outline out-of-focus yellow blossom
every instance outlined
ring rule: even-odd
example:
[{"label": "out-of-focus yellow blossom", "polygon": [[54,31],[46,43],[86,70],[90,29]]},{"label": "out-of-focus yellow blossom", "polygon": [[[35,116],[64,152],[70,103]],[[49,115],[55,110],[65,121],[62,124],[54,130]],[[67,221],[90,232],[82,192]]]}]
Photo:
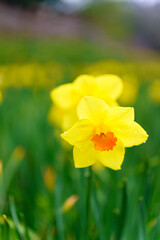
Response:
[{"label": "out-of-focus yellow blossom", "polygon": [[154,218],[150,220],[148,224],[149,228],[153,228],[157,223],[158,222],[158,218]]},{"label": "out-of-focus yellow blossom", "polygon": [[48,167],[44,173],[43,176],[44,182],[47,188],[51,191],[53,190],[55,186],[56,174],[53,168],[49,167]]},{"label": "out-of-focus yellow blossom", "polygon": [[62,65],[52,62],[51,63],[41,64],[36,63],[18,64],[10,64],[6,66],[0,66],[0,72],[3,80],[1,86],[2,84],[2,88],[13,87],[19,88],[24,87],[37,87],[39,88],[44,87],[42,88],[47,87],[51,88],[57,82],[61,80],[63,75],[63,70],[64,72]]},{"label": "out-of-focus yellow blossom", "polygon": [[141,81],[147,81],[154,78],[158,78],[160,75],[159,61],[144,61],[144,58],[142,61],[128,62],[130,61],[125,62],[111,61],[105,61],[101,62],[93,63],[89,65],[85,66],[82,65],[79,71],[77,71],[77,74],[79,74],[79,72],[84,72],[88,74],[98,75],[107,73],[111,74],[113,73],[118,75],[121,77],[127,73],[128,74],[132,74],[136,76],[138,76]]},{"label": "out-of-focus yellow blossom", "polygon": [[139,89],[139,85],[137,79],[131,76],[125,76],[121,79],[123,79],[123,91],[119,99],[119,103],[122,105],[129,105],[134,104],[135,101],[137,97]]},{"label": "out-of-focus yellow blossom", "polygon": [[151,98],[153,102],[158,103],[160,103],[160,80],[154,80],[149,89],[149,93],[150,97]]},{"label": "out-of-focus yellow blossom", "polygon": [[17,146],[14,150],[13,154],[16,159],[18,160],[22,160],[24,158],[26,154],[26,150],[22,147],[21,146]]},{"label": "out-of-focus yellow blossom", "polygon": [[2,216],[5,221],[7,221],[7,217],[4,213]]},{"label": "out-of-focus yellow blossom", "polygon": [[[63,117],[65,113],[65,111],[64,110],[53,105],[52,105],[48,114],[48,120],[50,124],[55,125],[55,123],[57,127],[61,128],[61,126],[64,126],[64,130],[66,129],[68,125],[67,120],[67,112],[64,119],[64,117]],[[62,139],[61,138],[61,143],[64,149],[71,149],[71,145],[67,143],[67,142]],[[54,135],[58,138],[59,138],[60,130],[61,129],[56,128],[54,131]],[[72,126],[74,124],[77,119],[76,113],[75,116],[72,117],[73,122]]]},{"label": "out-of-focus yellow blossom", "polygon": [[119,170],[123,161],[125,152],[125,147],[131,147],[146,142],[148,136],[144,129],[140,125],[134,121],[134,109],[129,107],[110,107],[106,104],[104,100],[98,98],[92,97],[84,97],[80,102],[77,108],[77,113],[79,121],[76,122],[72,128],[62,134],[61,137],[74,146],[73,152],[75,167],[80,168],[86,167],[90,166],[99,161],[105,166],[115,170]]},{"label": "out-of-focus yellow blossom", "polygon": [[[1,88],[3,81],[2,75],[0,73],[0,88]],[[0,90],[0,104],[2,102],[3,98],[2,92]]]},{"label": "out-of-focus yellow blossom", "polygon": [[63,113],[64,115],[64,110],[53,105],[52,105],[49,111],[48,115],[48,119],[49,123],[54,125],[55,121],[57,123],[56,125],[60,127],[60,123],[62,119]]},{"label": "out-of-focus yellow blossom", "polygon": [[77,195],[73,195],[68,198],[66,200],[63,205],[62,210],[63,212],[67,212],[68,211],[75,205],[79,198]]},{"label": "out-of-focus yellow blossom", "polygon": [[[76,114],[76,109],[78,104],[82,97],[87,96],[91,96],[98,97],[102,99],[110,106],[115,106],[117,105],[116,101],[117,99],[120,95],[121,94],[123,85],[121,80],[118,76],[114,75],[103,75],[96,77],[95,77],[91,75],[81,75],[72,83],[65,84],[58,87],[51,92],[51,97],[56,107],[56,108],[52,109],[52,113],[49,114],[53,116],[53,117],[56,115],[55,121],[57,121],[57,115],[58,119],[59,123],[60,123],[63,130],[70,128],[77,119]],[[59,120],[59,115],[61,119],[61,121],[60,122]],[[58,106],[59,110],[56,110]],[[59,111],[58,115],[57,114],[57,111]]]},{"label": "out-of-focus yellow blossom", "polygon": [[[122,75],[129,71],[133,68],[132,65],[127,62],[127,63],[120,62],[114,61],[99,61],[101,62],[92,63],[84,68],[85,72],[90,73],[88,74],[98,75],[108,73],[114,73],[118,75]],[[82,69],[81,70],[82,72]]]},{"label": "out-of-focus yellow blossom", "polygon": [[0,104],[2,102],[3,98],[2,92],[0,90]]},{"label": "out-of-focus yellow blossom", "polygon": [[103,164],[99,161],[97,161],[92,167],[92,168],[95,172],[98,171],[96,172],[103,170],[104,169],[104,165],[101,165]]},{"label": "out-of-focus yellow blossom", "polygon": [[76,112],[74,108],[74,112],[73,109],[69,110],[68,108],[68,110],[60,108],[54,105],[50,108],[50,110],[48,115],[48,119],[49,123],[54,124],[52,125],[57,124],[55,125],[63,129],[64,130],[68,129],[71,126],[76,122],[77,118]]}]

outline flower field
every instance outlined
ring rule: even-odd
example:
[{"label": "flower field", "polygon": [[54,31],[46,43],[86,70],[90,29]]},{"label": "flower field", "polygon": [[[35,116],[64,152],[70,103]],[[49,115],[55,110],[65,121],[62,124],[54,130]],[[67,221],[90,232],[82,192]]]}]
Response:
[{"label": "flower field", "polygon": [[[8,38],[0,37],[0,44],[0,240],[82,240],[86,239],[99,240],[160,240],[160,183],[159,179],[160,165],[160,69],[158,54],[147,51],[135,53],[135,49],[131,49],[129,53],[123,49],[105,47],[92,42],[76,40],[40,40],[28,38]],[[147,133],[135,131],[130,134],[135,137],[133,142],[129,143],[129,126],[128,129],[118,123],[121,129],[120,139],[123,143],[123,134],[128,130],[124,159],[121,163],[121,171],[119,165],[107,164],[100,164],[106,160],[100,157],[103,161],[86,165],[85,153],[76,158],[78,162],[74,166],[73,155],[73,148],[64,139],[74,146],[79,139],[74,140],[74,131],[72,136],[63,133],[67,125],[62,127],[62,114],[61,109],[55,110],[51,92],[57,87],[67,83],[72,83],[81,74],[93,75],[95,79],[102,75],[109,74],[115,75],[122,80],[123,89],[115,98],[117,105],[116,109],[119,109],[118,104],[123,107],[134,107],[135,120]],[[97,130],[92,138],[96,150],[111,151],[119,140],[115,136],[119,136],[117,132],[105,134]],[[110,94],[103,88],[100,93],[93,94],[91,98],[93,105],[100,104],[96,111],[98,121],[103,115],[100,109],[106,99],[99,103],[95,100],[103,95],[101,93]],[[86,119],[85,106],[79,106],[79,118]],[[65,97],[66,89],[61,96],[63,104],[67,104]],[[104,140],[102,145],[98,136],[103,136]],[[76,102],[76,93],[72,100]],[[115,118],[119,118],[120,109]],[[116,155],[110,159],[116,161]],[[93,154],[92,160],[97,155]],[[84,130],[80,128],[79,133]],[[110,140],[106,140],[109,135]]]}]

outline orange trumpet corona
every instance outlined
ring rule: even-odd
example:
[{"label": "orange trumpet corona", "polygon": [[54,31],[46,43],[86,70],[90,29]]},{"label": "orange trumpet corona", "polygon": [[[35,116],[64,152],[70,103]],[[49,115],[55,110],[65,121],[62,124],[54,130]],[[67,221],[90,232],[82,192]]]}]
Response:
[{"label": "orange trumpet corona", "polygon": [[94,135],[92,139],[90,140],[94,143],[94,147],[96,150],[105,151],[113,150],[113,147],[117,146],[116,145],[117,139],[114,134],[113,132],[107,132],[106,134],[102,133],[99,136],[98,134]]}]

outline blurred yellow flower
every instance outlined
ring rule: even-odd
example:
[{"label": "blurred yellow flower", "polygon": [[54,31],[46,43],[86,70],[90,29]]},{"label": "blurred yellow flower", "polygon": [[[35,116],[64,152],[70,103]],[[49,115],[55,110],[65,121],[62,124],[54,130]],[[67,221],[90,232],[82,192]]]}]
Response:
[{"label": "blurred yellow flower", "polygon": [[5,221],[7,221],[7,217],[4,213],[2,216]]},{"label": "blurred yellow flower", "polygon": [[17,146],[14,150],[13,154],[16,159],[18,160],[22,160],[24,158],[26,154],[26,150],[22,147],[21,146]]},{"label": "blurred yellow flower", "polygon": [[18,64],[11,64],[4,66],[0,66],[0,84],[3,88],[14,87],[18,88],[25,87],[39,87],[37,88],[46,87],[53,87],[54,84],[62,79],[63,73],[63,66],[57,63],[53,62],[49,63],[43,64],[34,63]]},{"label": "blurred yellow flower", "polygon": [[56,174],[56,173],[53,168],[49,167],[48,167],[44,173],[43,176],[44,182],[47,188],[51,191],[53,190],[55,186]]},{"label": "blurred yellow flower", "polygon": [[135,101],[137,97],[139,89],[139,85],[137,79],[131,76],[125,76],[121,79],[123,79],[123,91],[119,99],[120,104],[123,105],[129,105],[134,104]]},{"label": "blurred yellow flower", "polygon": [[54,117],[57,113],[57,106],[59,109],[59,114],[61,114],[61,120],[60,122],[58,118],[58,122],[60,123],[63,130],[70,128],[77,119],[76,114],[76,109],[78,104],[82,97],[87,96],[91,96],[98,97],[102,99],[110,106],[115,106],[117,105],[116,101],[120,95],[122,91],[123,85],[121,80],[118,76],[114,75],[103,75],[96,77],[95,77],[91,75],[81,75],[72,83],[65,84],[63,85],[58,87],[51,92],[51,98],[55,104],[56,108],[52,108],[50,115],[51,116],[52,115],[56,123],[57,123],[57,116],[55,119]]},{"label": "blurred yellow flower", "polygon": [[67,212],[68,211],[75,205],[79,198],[77,195],[73,195],[68,198],[66,200],[63,205],[62,210],[63,212]]},{"label": "blurred yellow flower", "polygon": [[76,122],[72,128],[62,134],[61,133],[61,137],[74,146],[73,152],[75,167],[80,168],[87,167],[93,165],[96,161],[100,161],[103,165],[112,169],[116,170],[120,169],[124,158],[125,151],[125,147],[131,147],[146,142],[148,136],[144,129],[140,125],[134,121],[134,109],[129,107],[110,107],[106,104],[104,100],[97,98],[89,96],[90,97],[84,97],[80,102],[77,109],[77,113],[79,121]]},{"label": "blurred yellow flower", "polygon": [[72,108],[70,111],[69,109],[67,110],[61,108],[54,105],[52,105],[48,114],[48,119],[49,123],[54,125],[55,124],[59,127],[63,129],[64,130],[68,129],[71,126],[75,123],[77,119],[76,110],[73,111]]},{"label": "blurred yellow flower", "polygon": [[[0,76],[0,88],[2,86],[3,80],[1,73]],[[1,90],[0,91],[0,104],[2,102],[3,98],[3,96]]]},{"label": "blurred yellow flower", "polygon": [[0,103],[1,103],[3,99],[2,92],[0,90]]},{"label": "blurred yellow flower", "polygon": [[103,164],[99,161],[97,161],[92,167],[92,169],[96,172],[100,171],[104,169],[104,165],[101,165]]},{"label": "blurred yellow flower", "polygon": [[160,103],[160,80],[154,80],[149,89],[149,93],[150,97],[151,98],[153,102],[158,103]]}]

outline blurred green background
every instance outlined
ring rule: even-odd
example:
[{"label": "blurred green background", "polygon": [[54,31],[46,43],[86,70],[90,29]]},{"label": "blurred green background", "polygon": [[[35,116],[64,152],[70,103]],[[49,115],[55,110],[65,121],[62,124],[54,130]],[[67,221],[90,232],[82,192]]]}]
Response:
[{"label": "blurred green background", "polygon": [[[71,239],[138,240],[160,240],[160,183],[159,179],[160,161],[160,76],[159,52],[160,42],[158,5],[150,7],[139,6],[133,3],[99,2],[92,1],[86,5],[67,4],[60,1],[49,1],[40,5],[31,1],[15,1],[14,7],[9,1],[1,1],[0,6],[0,144],[0,240],[7,240],[34,240]],[[149,138],[146,144],[127,149],[121,171],[115,171],[105,168],[93,169],[91,198],[89,204],[89,216],[87,221],[87,211],[86,206],[88,182],[88,169],[75,169],[73,164],[72,150],[60,140],[61,130],[53,123],[49,114],[52,103],[50,97],[50,91],[55,87],[63,83],[71,82],[79,75],[84,73],[96,75],[109,73],[119,75],[124,83],[124,91],[119,101],[122,106],[135,106],[136,121],[149,133]]]}]

